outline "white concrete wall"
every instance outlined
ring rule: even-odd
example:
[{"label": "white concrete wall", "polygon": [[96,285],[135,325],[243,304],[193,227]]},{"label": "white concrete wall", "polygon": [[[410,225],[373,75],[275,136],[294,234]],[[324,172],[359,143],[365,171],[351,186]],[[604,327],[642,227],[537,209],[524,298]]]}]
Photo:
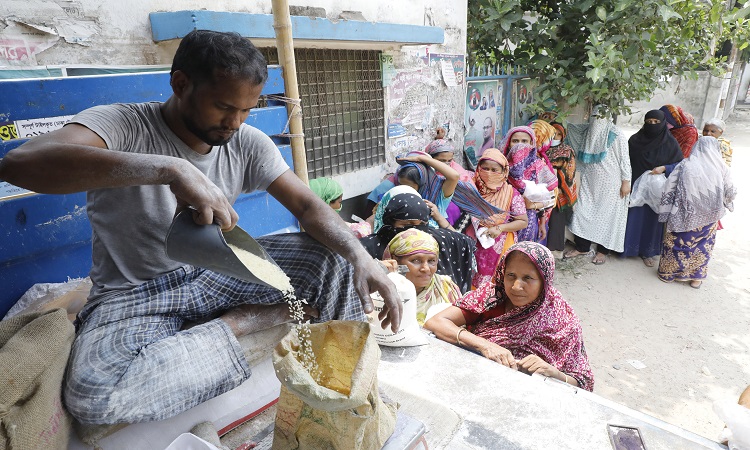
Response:
[{"label": "white concrete wall", "polygon": [[[0,66],[74,65],[79,64],[106,65],[141,65],[170,64],[178,41],[156,43],[152,41],[148,14],[152,12],[196,9],[271,14],[271,2],[267,0],[231,0],[215,1],[182,0],[178,2],[163,0],[126,0],[122,1],[78,0],[3,0],[0,4],[0,52],[5,39],[21,36],[28,39],[30,57],[20,61],[9,61],[0,53]],[[336,0],[292,0],[293,6],[324,8],[326,17],[337,21],[343,11],[359,11],[366,21],[442,27],[445,32],[445,43],[429,47],[432,53],[466,54],[466,38],[467,0],[412,0],[408,1]],[[465,88],[434,87],[440,80],[439,72],[425,70],[424,86],[430,86],[438,107],[451,110],[436,112],[433,127],[442,121],[449,121],[457,125],[455,136],[460,142],[462,134],[463,108],[451,108],[464,102]],[[386,142],[388,164],[369,171],[366,180],[349,181],[358,178],[344,177],[347,185],[346,198],[370,191],[381,179],[372,173],[384,174],[394,169],[395,165],[390,143]],[[427,140],[431,130],[425,129],[419,136],[420,145]],[[419,48],[412,47],[407,50],[409,55],[425,51],[425,47]],[[349,43],[341,48],[353,48]]]},{"label": "white concrete wall", "polygon": [[[197,9],[271,14],[271,2],[267,0],[233,0],[213,1],[183,0],[179,1],[153,0],[102,1],[98,0],[3,0],[0,4],[0,39],[4,38],[5,28],[19,22],[50,31],[49,36],[55,40],[51,47],[36,55],[36,60],[30,60],[22,65],[96,64],[131,65],[171,63],[174,43],[153,44],[148,17],[149,12]],[[366,21],[438,26],[446,29],[446,49],[465,52],[466,14],[467,2],[446,0],[379,1],[359,0],[292,0],[294,6],[324,7],[328,19],[337,20],[342,11],[360,11]],[[8,64],[0,58],[0,66]]]},{"label": "white concrete wall", "polygon": [[705,121],[716,116],[719,109],[719,102],[722,90],[723,78],[714,77],[707,72],[701,72],[697,80],[673,78],[666,88],[657,90],[649,101],[636,102],[631,104],[632,111],[631,115],[623,115],[618,117],[618,124],[630,124],[640,126],[646,113],[650,110],[657,109],[666,104],[673,104],[679,106],[686,112],[694,116],[696,125],[700,130]]}]

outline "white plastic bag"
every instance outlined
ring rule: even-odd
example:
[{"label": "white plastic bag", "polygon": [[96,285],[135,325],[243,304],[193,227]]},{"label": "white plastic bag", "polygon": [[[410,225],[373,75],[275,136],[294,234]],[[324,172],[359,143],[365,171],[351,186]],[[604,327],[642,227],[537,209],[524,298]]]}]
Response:
[{"label": "white plastic bag", "polygon": [[377,315],[383,309],[384,301],[378,292],[371,294],[374,310],[368,316],[371,331],[379,345],[399,347],[403,347],[425,345],[429,343],[428,339],[422,332],[417,320],[417,295],[414,285],[402,275],[394,272],[387,275],[393,281],[403,302],[403,309],[402,318],[399,330],[394,334],[390,328],[383,329]]},{"label": "white plastic bag", "polygon": [[634,183],[631,190],[629,207],[636,207],[645,205],[649,205],[654,212],[658,213],[658,209],[667,180],[667,177],[663,174],[656,175],[646,171]]},{"label": "white plastic bag", "polygon": [[546,184],[540,183],[538,184],[528,180],[522,180],[525,185],[523,196],[533,202],[543,203],[547,207],[554,198],[553,193],[548,190]]},{"label": "white plastic bag", "polygon": [[716,401],[713,405],[714,411],[727,426],[720,437],[720,439],[728,439],[729,450],[750,450],[750,409],[731,401]]}]

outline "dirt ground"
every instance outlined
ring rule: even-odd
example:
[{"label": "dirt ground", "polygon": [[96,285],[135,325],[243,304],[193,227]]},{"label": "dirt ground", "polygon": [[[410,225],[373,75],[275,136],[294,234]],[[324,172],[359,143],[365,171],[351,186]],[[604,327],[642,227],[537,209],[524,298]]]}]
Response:
[{"label": "dirt ground", "polygon": [[[708,269],[708,277],[700,290],[692,289],[685,283],[663,283],[656,277],[656,267],[648,268],[637,258],[610,257],[605,265],[597,266],[582,258],[557,262],[556,285],[575,309],[583,325],[585,343],[595,376],[595,393],[716,441],[723,424],[712,410],[713,401],[730,399],[735,403],[740,393],[750,382],[750,241],[746,225],[750,216],[750,177],[741,175],[750,171],[750,109],[736,111],[728,123],[725,136],[731,140],[734,151],[732,173],[738,192],[733,211],[725,216]],[[646,366],[640,369],[631,364],[633,359]],[[625,129],[630,134],[636,129]]]}]

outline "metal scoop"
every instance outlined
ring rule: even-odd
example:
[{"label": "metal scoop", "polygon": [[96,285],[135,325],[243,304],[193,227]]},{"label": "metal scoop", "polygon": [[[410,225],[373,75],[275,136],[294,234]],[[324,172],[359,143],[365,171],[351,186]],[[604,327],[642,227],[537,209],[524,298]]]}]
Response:
[{"label": "metal scoop", "polygon": [[239,226],[235,226],[231,231],[223,232],[217,224],[201,225],[194,223],[191,210],[185,210],[176,215],[168,231],[165,244],[168,257],[176,261],[204,268],[250,282],[274,288],[281,289],[260,279],[252,273],[250,268],[243,264],[228,245],[228,243],[252,253],[270,263],[278,266],[275,262],[266,252],[261,245]]}]

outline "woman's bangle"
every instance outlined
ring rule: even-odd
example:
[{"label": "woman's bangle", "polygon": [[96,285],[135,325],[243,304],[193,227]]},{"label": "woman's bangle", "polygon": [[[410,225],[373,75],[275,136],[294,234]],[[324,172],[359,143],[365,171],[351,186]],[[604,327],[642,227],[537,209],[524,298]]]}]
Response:
[{"label": "woman's bangle", "polygon": [[457,345],[461,347],[462,347],[462,344],[460,340],[460,336],[461,332],[465,331],[466,329],[462,327],[459,327],[459,329],[456,335]]},{"label": "woman's bangle", "polygon": [[563,373],[564,377],[565,377],[565,381],[564,381],[567,385],[568,383],[568,378],[567,374]]}]

